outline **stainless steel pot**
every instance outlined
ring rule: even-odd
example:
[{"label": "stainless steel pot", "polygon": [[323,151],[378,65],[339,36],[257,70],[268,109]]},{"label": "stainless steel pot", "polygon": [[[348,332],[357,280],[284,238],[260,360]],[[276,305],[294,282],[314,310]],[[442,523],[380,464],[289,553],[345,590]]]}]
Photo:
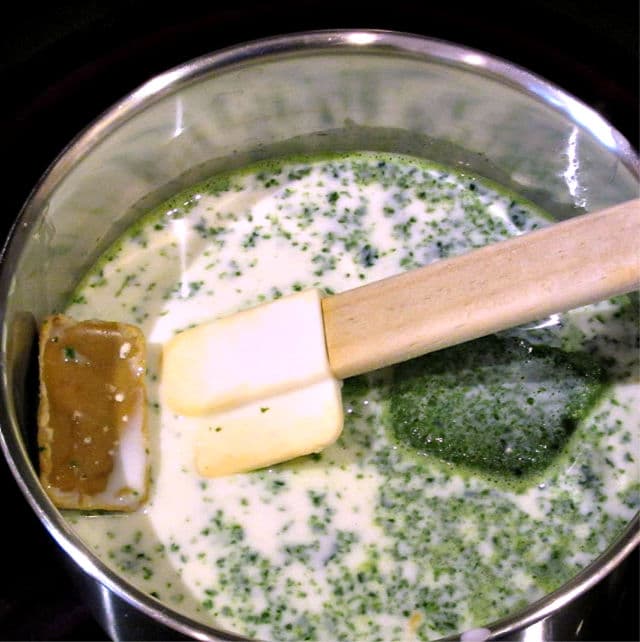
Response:
[{"label": "stainless steel pot", "polygon": [[[2,448],[27,501],[66,554],[106,631],[115,639],[150,639],[186,637],[198,639],[237,639],[192,621],[136,589],[99,561],[72,531],[41,489],[33,461],[35,391],[32,359],[37,321],[60,306],[79,278],[112,241],[141,213],[177,190],[218,170],[274,155],[327,150],[372,149],[412,153],[471,170],[514,189],[552,213],[565,217],[620,202],[637,195],[640,164],[628,142],[595,112],[560,89],[509,63],[457,45],[404,34],[379,31],[324,31],[283,36],[238,46],[187,63],[149,81],[99,118],[73,141],[42,177],[21,212],[4,249],[0,277],[2,403],[0,407]],[[588,590],[611,573],[640,542],[638,515],[611,547],[566,585],[515,615],[465,635],[469,638],[572,639],[581,625],[557,620],[567,605],[587,600]]]}]

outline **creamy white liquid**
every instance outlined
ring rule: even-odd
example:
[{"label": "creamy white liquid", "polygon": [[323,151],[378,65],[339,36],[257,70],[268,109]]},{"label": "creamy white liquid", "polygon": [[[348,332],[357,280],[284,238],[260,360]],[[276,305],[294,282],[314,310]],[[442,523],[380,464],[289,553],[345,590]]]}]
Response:
[{"label": "creamy white liquid", "polygon": [[345,391],[346,426],[342,439],[317,458],[307,458],[262,471],[209,480],[198,478],[193,465],[193,425],[159,404],[158,359],[162,343],[181,329],[309,286],[320,287],[331,293],[354,287],[546,224],[545,218],[475,180],[406,158],[364,154],[338,159],[268,166],[231,178],[229,189],[218,194],[212,182],[147,219],[84,280],[67,312],[78,319],[96,317],[140,324],[150,344],[148,386],[153,481],[150,500],[142,511],[129,515],[69,515],[70,522],[96,553],[135,584],[175,608],[212,625],[263,639],[382,640],[426,639],[479,627],[537,598],[570,577],[605,548],[639,507],[640,487],[636,457],[639,441],[637,356],[627,343],[636,339],[628,323],[614,318],[621,305],[608,303],[570,313],[538,333],[541,341],[563,344],[591,342],[596,351],[618,358],[619,379],[572,438],[564,456],[525,490],[497,485],[482,475],[466,474],[439,461],[413,458],[391,440],[380,420],[385,385],[374,385],[362,396]]}]

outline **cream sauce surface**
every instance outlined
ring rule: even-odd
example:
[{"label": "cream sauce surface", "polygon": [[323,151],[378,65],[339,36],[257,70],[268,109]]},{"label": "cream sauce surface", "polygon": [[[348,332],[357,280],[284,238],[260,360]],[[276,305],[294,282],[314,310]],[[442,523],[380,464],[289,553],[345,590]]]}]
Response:
[{"label": "cream sauce surface", "polygon": [[199,478],[193,469],[193,426],[160,404],[158,361],[162,343],[187,327],[311,286],[332,294],[545,225],[550,221],[531,206],[485,182],[421,160],[397,156],[363,153],[320,159],[294,159],[262,165],[198,185],[147,216],[124,237],[83,280],[66,312],[77,318],[100,318],[139,324],[150,343],[147,380],[152,441],[152,489],[145,509],[130,515],[68,514],[73,526],[96,553],[138,587],[167,604],[210,625],[267,640],[397,640],[428,639],[486,625],[558,587],[599,554],[612,541],[640,506],[637,335],[637,306],[632,297],[623,297],[518,329],[532,341],[612,357],[613,384],[577,429],[555,463],[524,485],[503,483],[427,456],[416,457],[391,437],[383,422],[388,392],[389,371],[345,383],[343,394],[346,422],[341,440],[320,454],[259,471],[217,479]]}]

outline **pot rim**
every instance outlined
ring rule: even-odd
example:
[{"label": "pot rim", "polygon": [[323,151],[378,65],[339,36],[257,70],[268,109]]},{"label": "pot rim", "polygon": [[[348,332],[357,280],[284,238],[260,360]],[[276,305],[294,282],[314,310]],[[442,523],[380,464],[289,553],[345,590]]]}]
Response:
[{"label": "pot rim", "polygon": [[[339,29],[298,32],[241,43],[188,61],[151,78],[99,116],[73,139],[51,164],[34,188],[21,210],[0,253],[0,302],[10,296],[12,276],[11,270],[44,204],[62,179],[71,171],[78,161],[130,119],[163,98],[197,81],[202,77],[266,59],[303,53],[307,55],[329,52],[377,52],[430,61],[472,71],[477,75],[491,78],[539,101],[585,129],[613,154],[636,178],[640,180],[640,159],[624,136],[595,111],[564,90],[519,66],[498,57],[452,42],[404,32],[372,29]],[[99,560],[73,531],[43,490],[23,442],[15,410],[9,398],[6,363],[6,327],[3,321],[0,369],[3,402],[0,406],[0,445],[19,487],[39,519],[55,540],[83,571],[132,606],[163,625],[197,640],[244,640],[244,637],[192,620],[131,585]],[[640,511],[615,541],[584,569],[561,587],[514,614],[485,625],[488,637],[501,636],[528,626],[555,613],[596,584],[624,560],[640,543]]]}]

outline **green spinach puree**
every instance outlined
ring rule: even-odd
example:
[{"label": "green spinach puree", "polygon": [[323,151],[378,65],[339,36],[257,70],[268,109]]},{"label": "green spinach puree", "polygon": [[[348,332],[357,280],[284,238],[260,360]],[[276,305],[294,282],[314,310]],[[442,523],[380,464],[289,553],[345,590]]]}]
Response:
[{"label": "green spinach puree", "polygon": [[387,420],[396,438],[421,452],[510,480],[542,470],[551,463],[563,447],[577,425],[602,394],[603,372],[593,357],[583,352],[570,353],[554,347],[530,344],[524,338],[490,336],[407,362],[395,368]]}]

